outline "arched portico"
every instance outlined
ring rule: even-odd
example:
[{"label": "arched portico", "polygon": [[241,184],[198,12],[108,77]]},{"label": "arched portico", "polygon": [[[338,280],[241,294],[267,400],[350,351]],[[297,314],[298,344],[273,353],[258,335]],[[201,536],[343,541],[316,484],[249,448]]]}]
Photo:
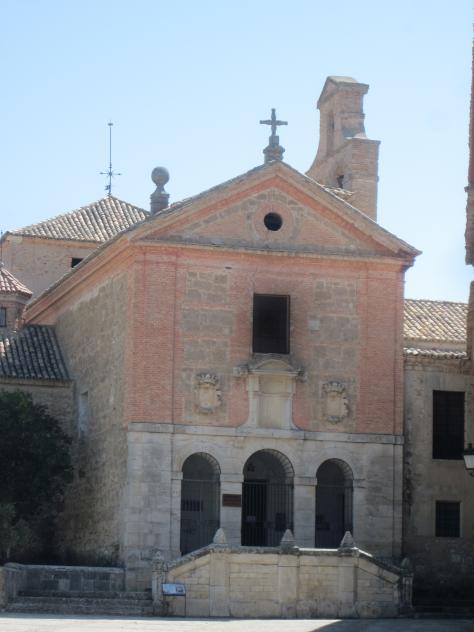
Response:
[{"label": "arched portico", "polygon": [[181,499],[180,547],[181,554],[185,554],[209,544],[219,526],[220,502],[220,467],[216,460],[209,454],[201,452],[189,456],[185,461],[182,468]]},{"label": "arched portico", "polygon": [[256,452],[246,461],[243,472],[244,478],[242,486],[242,520],[241,541],[242,545],[255,546],[277,546],[287,528],[293,530],[293,486],[294,472],[291,464],[287,457],[280,452],[268,449]]},{"label": "arched portico", "polygon": [[337,459],[330,459],[321,464],[317,472],[315,534],[315,547],[320,548],[337,548],[346,530],[353,531],[353,508],[352,504],[353,494],[353,476],[351,468],[344,461]]}]

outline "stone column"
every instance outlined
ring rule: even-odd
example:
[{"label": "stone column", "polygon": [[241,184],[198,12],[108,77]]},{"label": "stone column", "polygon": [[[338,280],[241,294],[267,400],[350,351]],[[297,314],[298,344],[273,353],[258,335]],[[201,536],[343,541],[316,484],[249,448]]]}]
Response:
[{"label": "stone column", "polygon": [[210,565],[209,572],[210,576],[209,595],[209,613],[211,617],[228,617],[230,613],[229,608],[229,562],[230,552],[227,545],[213,545],[210,555]]},{"label": "stone column", "polygon": [[152,582],[151,582],[153,605],[153,613],[157,616],[164,616],[166,613],[166,607],[162,592],[162,584],[165,583],[167,566],[160,552],[157,552],[154,557],[152,563]]},{"label": "stone column", "polygon": [[241,543],[241,530],[242,510],[242,506],[231,507],[222,505],[222,496],[225,494],[230,494],[242,497],[242,487],[243,477],[242,473],[236,474],[225,473],[221,475],[221,495],[220,524],[221,528],[225,531],[227,542],[229,546],[239,546]]},{"label": "stone column", "polygon": [[338,616],[343,617],[354,617],[356,614],[355,608],[356,596],[356,561],[357,549],[349,550],[339,549],[338,570],[338,595],[339,609]]},{"label": "stone column", "polygon": [[298,577],[299,565],[298,548],[290,549],[286,549],[282,541],[282,546],[278,561],[278,586],[280,610],[280,617],[285,618],[295,618],[297,613],[298,591]]},{"label": "stone column", "polygon": [[366,522],[367,492],[365,479],[353,479],[353,498],[352,535],[357,543],[362,549],[367,550],[370,540],[370,535],[367,531]]},{"label": "stone column", "polygon": [[181,524],[181,486],[183,475],[181,471],[177,472],[172,472],[171,477],[171,501],[170,526],[171,530],[170,537],[170,555],[171,559],[175,559],[181,555],[180,546]]},{"label": "stone column", "polygon": [[294,482],[294,535],[297,546],[301,548],[313,548],[315,544],[315,504],[316,482],[315,477],[295,477]]}]

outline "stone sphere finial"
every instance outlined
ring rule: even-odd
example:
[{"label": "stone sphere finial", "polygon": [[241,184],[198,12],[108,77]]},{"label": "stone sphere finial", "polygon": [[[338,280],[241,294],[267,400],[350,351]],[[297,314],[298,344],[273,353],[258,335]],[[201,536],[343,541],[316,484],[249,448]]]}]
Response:
[{"label": "stone sphere finial", "polygon": [[151,176],[152,181],[154,182],[158,189],[162,189],[166,185],[169,180],[170,176],[168,171],[166,168],[158,166],[153,169]]},{"label": "stone sphere finial", "polygon": [[151,203],[151,210],[152,214],[157,213],[164,209],[168,206],[169,198],[169,194],[164,189],[165,184],[168,182],[170,177],[167,169],[163,167],[155,167],[152,172],[151,176],[152,180],[156,186],[156,189],[150,197]]}]

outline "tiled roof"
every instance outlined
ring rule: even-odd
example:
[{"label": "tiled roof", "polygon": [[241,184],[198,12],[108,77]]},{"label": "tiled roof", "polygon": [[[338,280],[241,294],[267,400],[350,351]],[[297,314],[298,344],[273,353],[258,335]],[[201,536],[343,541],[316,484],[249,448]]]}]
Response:
[{"label": "tiled roof", "polygon": [[450,351],[435,349],[426,349],[408,348],[404,348],[404,355],[408,357],[423,358],[448,359],[454,359],[458,360],[467,358],[467,353],[464,351]]},{"label": "tiled roof", "polygon": [[32,296],[32,292],[7,270],[4,266],[2,262],[0,262],[0,294],[21,294],[29,298]]},{"label": "tiled roof", "polygon": [[134,225],[148,217],[149,213],[139,208],[112,196],[103,198],[93,203],[75,210],[65,213],[44,221],[11,231],[14,234],[41,237],[49,239],[71,240],[80,241],[105,242],[124,230]]},{"label": "tiled roof", "polygon": [[69,378],[53,328],[42,325],[30,325],[16,333],[0,334],[0,378],[60,380],[68,380]]},{"label": "tiled roof", "polygon": [[405,339],[422,341],[464,343],[466,339],[466,326],[468,306],[464,303],[440,301],[405,299],[404,316],[404,335]]}]

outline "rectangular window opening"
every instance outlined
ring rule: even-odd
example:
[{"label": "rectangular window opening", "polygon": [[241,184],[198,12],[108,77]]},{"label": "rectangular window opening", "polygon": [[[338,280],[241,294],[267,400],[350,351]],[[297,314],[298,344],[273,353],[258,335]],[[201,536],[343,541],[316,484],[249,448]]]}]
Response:
[{"label": "rectangular window opening", "polygon": [[89,395],[87,391],[79,393],[78,404],[78,431],[79,437],[83,437],[87,434],[89,423]]},{"label": "rectangular window opening", "polygon": [[71,268],[73,268],[79,264],[83,259],[84,258],[80,258],[74,257],[71,260]]},{"label": "rectangular window opening", "polygon": [[0,307],[0,327],[6,327],[7,325],[7,311],[5,307]]},{"label": "rectangular window opening", "polygon": [[456,502],[436,501],[436,518],[435,533],[436,537],[460,537],[460,503]]},{"label": "rectangular window opening", "polygon": [[446,391],[433,391],[433,459],[462,460],[464,447],[464,400],[465,396],[464,392]]},{"label": "rectangular window opening", "polygon": [[286,296],[255,294],[253,305],[253,344],[252,348],[254,353],[264,353],[289,354],[289,326],[290,304],[290,297]]}]

